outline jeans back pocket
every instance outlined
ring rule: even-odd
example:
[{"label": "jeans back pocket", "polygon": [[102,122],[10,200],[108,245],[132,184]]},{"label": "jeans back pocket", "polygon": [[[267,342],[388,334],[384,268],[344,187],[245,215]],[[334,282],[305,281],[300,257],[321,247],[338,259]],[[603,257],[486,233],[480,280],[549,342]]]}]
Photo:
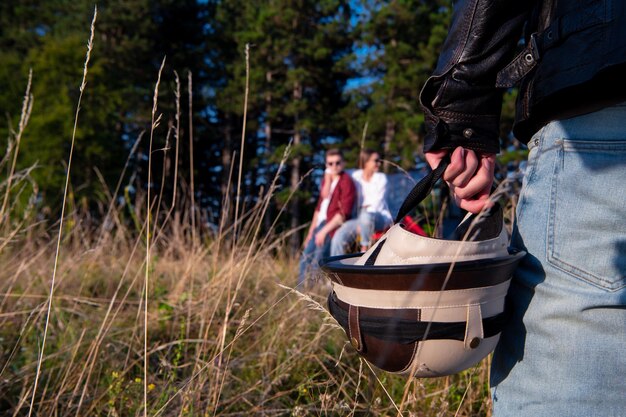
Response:
[{"label": "jeans back pocket", "polygon": [[556,155],[552,185],[548,231],[547,254],[549,263],[573,276],[606,290],[615,291],[626,287],[626,141],[569,140],[559,140],[560,148]]}]

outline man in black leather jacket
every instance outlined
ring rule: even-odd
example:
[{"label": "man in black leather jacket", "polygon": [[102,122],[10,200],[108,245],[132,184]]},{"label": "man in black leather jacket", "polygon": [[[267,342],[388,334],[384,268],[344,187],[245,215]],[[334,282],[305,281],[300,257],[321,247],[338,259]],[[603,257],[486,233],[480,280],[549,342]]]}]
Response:
[{"label": "man in black leather jacket", "polygon": [[[446,154],[452,160],[444,175],[459,206],[476,213],[488,204],[499,143],[499,123],[503,89],[519,86],[514,131],[516,138],[530,146],[529,161],[518,203],[512,244],[529,252],[516,273],[509,294],[514,316],[501,338],[493,358],[491,380],[495,416],[616,416],[625,414],[626,400],[622,379],[626,372],[626,161],[626,2],[615,0],[569,0],[529,1],[463,0],[455,1],[451,26],[436,69],[423,88],[420,99],[427,125],[424,149],[428,161],[434,168]],[[523,51],[513,57],[522,35],[525,41]]]}]

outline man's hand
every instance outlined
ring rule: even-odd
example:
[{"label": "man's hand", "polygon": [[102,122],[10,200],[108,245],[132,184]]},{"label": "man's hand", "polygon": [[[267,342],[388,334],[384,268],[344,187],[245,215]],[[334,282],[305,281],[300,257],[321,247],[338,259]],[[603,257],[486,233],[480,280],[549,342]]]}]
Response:
[{"label": "man's hand", "polygon": [[327,233],[324,228],[321,228],[315,235],[315,243],[317,247],[321,247],[324,245],[327,234]]},{"label": "man's hand", "polygon": [[[473,213],[478,213],[484,208],[488,207],[492,204],[489,199],[490,191],[494,180],[495,158],[495,154],[477,154],[473,151],[458,147],[452,152],[450,159],[450,163],[445,172],[443,177],[452,191],[455,201],[459,207]],[[433,169],[438,166],[441,160],[449,152],[445,150],[439,151],[427,152],[425,155],[427,161]]]},{"label": "man's hand", "polygon": [[304,241],[304,245],[302,246],[306,247],[311,239],[313,234],[312,235],[311,228],[309,232],[306,236]]},{"label": "man's hand", "polygon": [[324,199],[330,196],[330,192],[332,181],[332,175],[328,168],[327,168],[324,174],[323,183],[323,185],[320,191],[321,198]]}]

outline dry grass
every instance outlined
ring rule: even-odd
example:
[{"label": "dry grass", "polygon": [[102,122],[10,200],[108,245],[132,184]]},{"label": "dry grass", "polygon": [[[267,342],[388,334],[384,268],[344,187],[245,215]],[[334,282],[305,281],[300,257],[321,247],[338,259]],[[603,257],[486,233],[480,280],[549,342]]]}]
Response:
[{"label": "dry grass", "polygon": [[[276,189],[275,180],[254,206],[241,209],[235,204],[235,223],[230,225],[224,218],[217,234],[202,228],[192,195],[175,194],[169,204],[150,193],[137,196],[131,207],[120,207],[112,196],[102,207],[108,207],[103,224],[95,228],[84,213],[73,211],[51,228],[37,223],[31,209],[17,208],[8,199],[28,190],[36,195],[36,187],[29,182],[28,170],[14,173],[14,161],[33,101],[27,86],[22,121],[1,167],[10,164],[10,180],[0,183],[0,195],[4,195],[0,222],[0,415],[83,416],[179,416],[302,415],[339,416],[348,415],[471,416],[491,414],[487,391],[488,369],[485,363],[454,377],[412,381],[374,370],[347,346],[345,335],[324,308],[329,286],[324,280],[306,295],[295,288],[298,260],[288,256],[287,243],[294,230],[281,234],[262,234],[260,225]],[[167,134],[176,140],[174,164],[178,159],[181,86],[176,74],[176,117]],[[151,142],[157,122],[158,81],[155,88]],[[277,174],[284,168],[289,153],[287,149]],[[110,195],[118,195],[121,181]],[[129,153],[134,152],[141,135]],[[159,180],[163,190],[165,178]]]},{"label": "dry grass", "polygon": [[[293,413],[302,415],[397,414],[405,389],[406,379],[372,371],[345,344],[345,336],[322,308],[327,290],[320,286],[307,296],[284,287],[293,287],[297,269],[296,261],[282,256],[286,236],[273,236],[265,245],[252,247],[243,242],[216,255],[217,242],[204,234],[194,246],[189,222],[173,222],[156,240],[148,267],[150,274],[147,310],[143,304],[144,242],[123,231],[108,234],[101,245],[94,246],[78,222],[64,241],[46,348],[43,356],[39,389],[34,398],[34,415],[135,415],[143,413],[143,385],[147,384],[147,415],[283,415]],[[43,240],[35,239],[17,243],[0,255],[0,262],[5,266],[0,273],[0,411],[19,416],[27,410],[37,365],[53,251]],[[489,407],[486,395],[487,371],[484,366],[458,376],[433,380],[411,380],[402,409],[404,415],[455,415],[486,415]],[[148,312],[147,378],[144,382],[144,310]],[[254,213],[249,213],[241,231],[253,226]]]}]

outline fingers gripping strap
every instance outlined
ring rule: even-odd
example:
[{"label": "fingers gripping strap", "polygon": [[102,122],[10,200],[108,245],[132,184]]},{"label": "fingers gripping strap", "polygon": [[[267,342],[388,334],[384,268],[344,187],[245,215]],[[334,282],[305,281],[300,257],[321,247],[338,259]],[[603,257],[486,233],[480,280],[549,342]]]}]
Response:
[{"label": "fingers gripping strap", "polygon": [[445,158],[441,160],[440,164],[425,177],[417,183],[409,193],[402,204],[394,221],[396,223],[400,222],[405,216],[429,195],[433,187],[442,176],[450,161],[448,155]]}]

